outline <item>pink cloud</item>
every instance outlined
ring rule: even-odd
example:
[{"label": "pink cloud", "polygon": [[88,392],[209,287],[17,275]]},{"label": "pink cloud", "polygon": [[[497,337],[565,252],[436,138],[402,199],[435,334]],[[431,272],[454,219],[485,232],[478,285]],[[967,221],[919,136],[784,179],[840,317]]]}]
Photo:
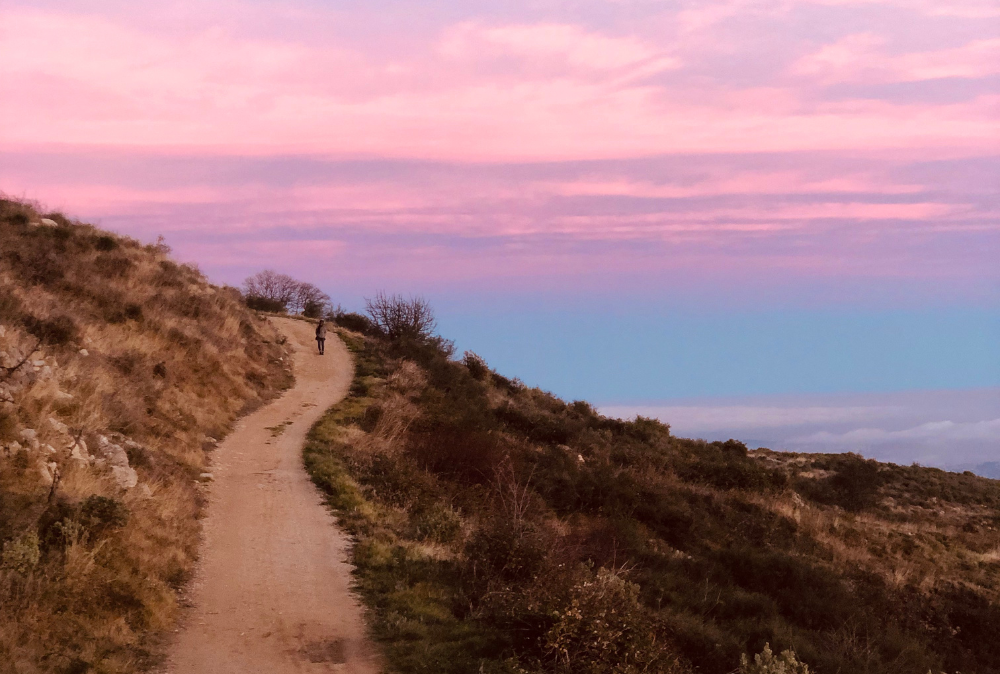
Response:
[{"label": "pink cloud", "polygon": [[[995,101],[986,96],[949,106],[861,101],[816,106],[792,85],[667,87],[648,80],[664,73],[683,75],[693,62],[676,47],[631,35],[611,36],[570,24],[549,23],[496,25],[461,21],[426,37],[423,46],[408,58],[359,46],[244,35],[224,27],[194,24],[183,32],[160,33],[104,17],[12,8],[2,12],[0,19],[19,30],[4,32],[0,45],[0,93],[10,100],[45,101],[46,105],[6,105],[0,115],[0,144],[58,142],[127,145],[181,145],[260,153],[283,151],[454,159],[558,159],[648,155],[670,152],[809,150],[813,149],[978,147],[995,136]],[[878,36],[849,36],[797,61],[792,71],[815,82],[839,81],[872,72],[902,78],[995,73],[1000,40],[974,40],[962,48],[890,57],[881,55]],[[73,109],[51,103],[72,95]],[[738,2],[725,12],[746,11]],[[862,66],[874,54],[875,64]]]},{"label": "pink cloud", "polygon": [[974,40],[958,48],[898,54],[886,54],[884,37],[870,33],[848,35],[835,43],[824,46],[816,52],[804,57],[792,66],[792,73],[829,82],[865,81],[870,82],[901,82],[950,77],[976,78],[1000,73],[1000,39]]},{"label": "pink cloud", "polygon": [[[0,165],[0,189],[41,198],[56,206],[139,233],[167,232],[184,253],[224,268],[308,258],[319,270],[331,266],[362,279],[377,273],[466,284],[482,276],[530,285],[526,278],[593,275],[595,287],[643,274],[688,279],[720,269],[740,280],[786,271],[793,278],[962,278],[968,289],[996,276],[985,260],[995,238],[998,207],[976,161],[998,150],[1000,97],[990,83],[1000,70],[1000,37],[980,18],[994,10],[981,0],[727,0],[717,3],[636,3],[598,10],[549,4],[544,10],[514,3],[501,12],[468,4],[440,7],[284,3],[279,6],[232,0],[114,8],[43,9],[13,0],[0,11],[0,151],[15,158]],[[930,86],[946,78],[969,80],[945,96]],[[951,28],[938,36],[939,14]],[[31,159],[48,152],[51,164]]]}]

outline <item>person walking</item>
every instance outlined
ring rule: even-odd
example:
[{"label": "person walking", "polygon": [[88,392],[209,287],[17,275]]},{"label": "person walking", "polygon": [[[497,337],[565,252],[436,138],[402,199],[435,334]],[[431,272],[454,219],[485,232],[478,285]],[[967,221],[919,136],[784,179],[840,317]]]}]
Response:
[{"label": "person walking", "polygon": [[316,329],[316,339],[318,347],[319,355],[325,355],[325,341],[327,329],[323,319],[320,319]]}]

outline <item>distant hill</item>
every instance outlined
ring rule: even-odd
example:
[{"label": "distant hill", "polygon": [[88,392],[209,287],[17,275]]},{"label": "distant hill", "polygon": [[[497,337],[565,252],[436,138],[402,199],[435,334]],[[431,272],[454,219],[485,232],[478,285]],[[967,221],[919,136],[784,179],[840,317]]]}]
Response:
[{"label": "distant hill", "polygon": [[263,403],[290,383],[279,338],[267,323],[245,308],[237,291],[210,285],[196,268],[171,261],[165,246],[148,246],[21,202],[0,199],[0,589],[0,672],[132,672],[150,664],[152,636],[172,626],[177,610],[177,591],[190,576],[198,542],[199,485],[209,452],[241,411]]},{"label": "distant hill", "polygon": [[981,476],[987,477],[993,479],[1000,479],[1000,462],[994,461],[975,464],[966,464],[954,466],[953,470],[962,472],[969,471]]},{"label": "distant hill", "polygon": [[[668,426],[652,419],[625,421],[601,416],[583,401],[569,403],[498,374],[471,352],[457,362],[447,341],[429,336],[393,339],[358,316],[344,316],[344,337],[358,359],[352,393],[317,426],[306,450],[306,464],[345,526],[357,537],[358,585],[371,611],[373,627],[397,672],[624,673],[728,674],[740,668],[741,655],[790,649],[817,674],[1000,673],[1000,482],[931,468],[882,464],[851,454],[825,455],[749,450],[740,441],[706,442],[675,437]],[[746,666],[746,672],[800,671]]]}]

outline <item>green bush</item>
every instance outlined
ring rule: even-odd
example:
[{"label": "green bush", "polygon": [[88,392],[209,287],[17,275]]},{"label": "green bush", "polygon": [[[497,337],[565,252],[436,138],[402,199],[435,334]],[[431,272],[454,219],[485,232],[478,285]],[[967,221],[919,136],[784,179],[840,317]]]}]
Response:
[{"label": "green bush", "polygon": [[462,529],[462,522],[460,514],[449,505],[437,502],[421,503],[411,511],[410,516],[411,535],[416,540],[428,540],[443,543],[448,543],[458,538]]},{"label": "green bush", "polygon": [[319,318],[322,316],[325,306],[323,303],[311,300],[309,300],[303,305],[302,315],[305,317],[314,319]]},{"label": "green bush", "polygon": [[126,505],[117,499],[95,495],[91,495],[83,503],[80,508],[80,523],[96,535],[112,529],[124,527],[128,522],[130,514]]},{"label": "green bush", "polygon": [[642,672],[669,672],[677,663],[665,648],[666,644],[657,638],[655,625],[639,601],[639,586],[626,580],[622,574],[602,567],[596,574],[589,574],[572,586],[564,604],[552,612],[554,623],[543,638],[545,654],[555,663],[554,671],[563,674],[638,674]]},{"label": "green bush", "polygon": [[533,523],[498,513],[476,530],[466,548],[466,556],[475,563],[475,573],[487,579],[499,579],[508,582],[526,583],[534,579],[543,568],[546,560],[547,546],[541,531]]},{"label": "green bush", "polygon": [[857,454],[847,453],[830,461],[830,468],[835,474],[821,480],[800,481],[799,486],[804,495],[820,503],[842,507],[846,510],[856,512],[870,508],[877,504],[880,490],[886,481],[887,477],[875,460],[867,460]]},{"label": "green bush", "polygon": [[247,307],[254,310],[275,313],[285,313],[286,309],[286,303],[280,300],[256,296],[247,296],[244,301]]},{"label": "green bush", "polygon": [[350,312],[340,312],[335,315],[334,322],[339,326],[351,331],[370,336],[377,334],[377,330],[369,318],[361,314]]},{"label": "green bush", "polygon": [[38,535],[33,531],[22,534],[19,538],[4,543],[0,560],[0,567],[25,575],[31,571],[38,563],[40,558],[39,540]]}]

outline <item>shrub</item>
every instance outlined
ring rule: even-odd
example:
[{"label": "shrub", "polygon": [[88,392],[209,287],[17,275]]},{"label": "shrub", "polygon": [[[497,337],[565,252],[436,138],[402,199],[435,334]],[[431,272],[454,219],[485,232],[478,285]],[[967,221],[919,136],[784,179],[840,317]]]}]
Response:
[{"label": "shrub", "polygon": [[447,425],[437,425],[418,432],[411,432],[408,441],[408,452],[422,468],[472,484],[487,482],[493,478],[497,467],[505,456],[503,448],[494,434],[476,429],[468,429]]},{"label": "shrub", "polygon": [[499,514],[488,519],[473,535],[466,548],[466,556],[475,563],[475,573],[489,579],[500,579],[510,582],[528,582],[535,578],[544,566],[547,548],[540,530],[532,523],[522,519]]},{"label": "shrub", "polygon": [[0,560],[0,567],[25,575],[31,571],[38,564],[40,557],[39,540],[38,536],[34,531],[30,531],[15,539],[4,543]]},{"label": "shrub", "polygon": [[100,235],[95,238],[94,247],[99,251],[109,252],[116,250],[119,246],[118,242],[114,237],[107,235]]},{"label": "shrub", "polygon": [[787,484],[787,477],[782,472],[765,468],[737,450],[723,449],[722,452],[708,452],[691,463],[678,468],[678,473],[687,480],[710,485],[720,489],[735,489],[760,492],[782,489]]},{"label": "shrub", "polygon": [[247,296],[244,301],[247,307],[254,310],[275,313],[285,313],[286,309],[286,303],[280,300],[259,296]]},{"label": "shrub", "polygon": [[320,302],[312,300],[308,300],[304,305],[302,311],[303,316],[314,319],[322,316],[325,306]]},{"label": "shrub", "polygon": [[442,543],[450,542],[456,539],[461,532],[461,517],[453,508],[446,504],[435,502],[429,504],[421,503],[410,513],[410,521],[413,538],[417,540],[429,540]]},{"label": "shrub", "polygon": [[471,351],[466,351],[464,354],[463,362],[472,377],[478,381],[484,381],[488,379],[490,374],[489,368],[483,358]]},{"label": "shrub", "polygon": [[374,325],[368,317],[354,312],[343,312],[335,314],[334,319],[335,324],[348,330],[371,336],[377,334],[377,330]]},{"label": "shrub", "polygon": [[555,672],[571,674],[636,674],[653,671],[664,672],[670,671],[676,663],[665,648],[665,644],[657,639],[654,626],[638,600],[639,586],[626,580],[621,572],[603,568],[572,586],[565,604],[554,611],[555,621],[544,637],[544,650],[555,662]]},{"label": "shrub", "polygon": [[95,259],[94,263],[97,273],[106,278],[114,278],[123,277],[127,275],[134,265],[130,259],[122,255],[118,254],[114,255],[102,254]]},{"label": "shrub", "polygon": [[429,303],[421,297],[411,297],[407,299],[399,295],[388,295],[380,291],[372,298],[366,298],[366,311],[372,323],[382,335],[392,340],[404,338],[423,340],[430,338],[436,325],[435,319]]},{"label": "shrub", "polygon": [[780,655],[776,656],[772,653],[769,644],[765,643],[763,651],[755,656],[752,663],[746,653],[741,656],[739,674],[809,674],[809,668],[806,664],[799,662],[793,650],[784,650]]},{"label": "shrub", "polygon": [[877,503],[879,492],[886,479],[877,462],[873,460],[866,460],[860,456],[850,453],[834,459],[834,474],[822,480],[812,480],[800,483],[801,491],[810,498],[821,503],[839,506],[849,511],[856,512],[872,507]]},{"label": "shrub", "polygon": [[117,499],[96,495],[91,495],[83,503],[80,508],[80,523],[93,533],[99,534],[109,530],[123,527],[127,524],[130,516],[127,506]]},{"label": "shrub", "polygon": [[69,316],[61,315],[46,319],[40,319],[30,315],[23,320],[28,331],[46,344],[57,346],[65,345],[77,339],[79,331],[74,321]]}]

